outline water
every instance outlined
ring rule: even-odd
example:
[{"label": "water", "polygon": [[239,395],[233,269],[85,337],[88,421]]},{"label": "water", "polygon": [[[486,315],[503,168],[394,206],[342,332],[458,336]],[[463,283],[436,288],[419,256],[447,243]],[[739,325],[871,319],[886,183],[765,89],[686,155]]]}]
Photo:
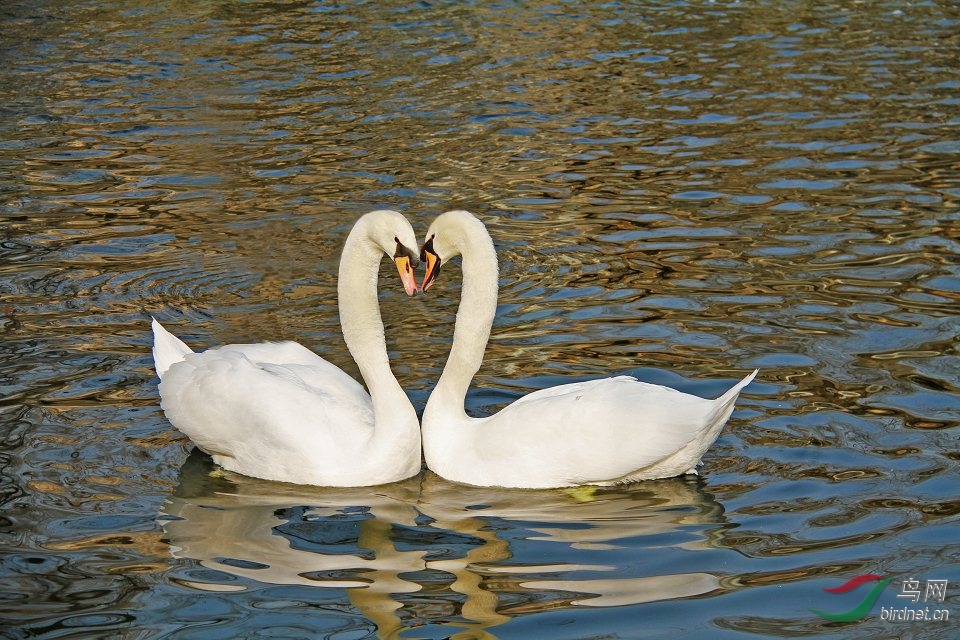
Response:
[{"label": "water", "polygon": [[[0,221],[0,408],[2,637],[635,638],[871,637],[954,637],[960,609],[957,484],[960,147],[960,9],[948,2],[401,3],[10,2],[0,7]],[[217,472],[160,413],[149,349],[151,313],[197,349],[237,341],[296,339],[355,374],[336,323],[335,268],[345,234],[359,214],[379,206],[404,210],[420,234],[443,209],[465,207],[483,217],[497,243],[501,264],[501,309],[468,408],[482,415],[525,392],[564,381],[624,373],[710,397],[756,366],[762,370],[704,463],[702,475],[613,489],[534,492],[465,488],[428,474],[377,490],[329,490],[272,484]],[[459,270],[452,266],[429,295],[409,300],[384,264],[381,299],[397,376],[421,410],[446,356],[459,289]],[[869,589],[838,595],[823,592],[865,572],[894,578],[868,615],[854,623],[833,623],[807,610],[848,611]],[[948,581],[945,601],[898,598],[910,579]],[[947,609],[949,621],[885,621],[884,608]]]}]

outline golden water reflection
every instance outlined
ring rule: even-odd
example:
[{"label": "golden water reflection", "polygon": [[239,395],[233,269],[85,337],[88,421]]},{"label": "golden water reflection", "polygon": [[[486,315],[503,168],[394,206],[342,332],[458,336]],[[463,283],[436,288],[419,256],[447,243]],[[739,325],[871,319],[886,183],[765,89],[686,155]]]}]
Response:
[{"label": "golden water reflection", "polygon": [[[455,625],[469,631],[472,637],[491,637],[487,631],[516,617],[566,607],[615,607],[705,594],[720,588],[719,577],[702,571],[635,576],[636,567],[623,554],[636,554],[637,547],[694,551],[711,549],[710,540],[698,530],[723,523],[721,506],[692,479],[672,479],[623,488],[537,491],[471,487],[450,483],[429,472],[399,483],[373,488],[313,488],[267,482],[214,470],[208,459],[196,453],[186,462],[180,487],[159,516],[171,553],[177,558],[193,560],[214,571],[174,580],[184,587],[206,591],[246,591],[265,584],[344,589],[352,605],[377,626],[378,637],[396,637],[401,631],[429,624]],[[429,606],[415,605],[408,595],[426,590],[433,600],[457,603],[457,616],[434,616]]]}]

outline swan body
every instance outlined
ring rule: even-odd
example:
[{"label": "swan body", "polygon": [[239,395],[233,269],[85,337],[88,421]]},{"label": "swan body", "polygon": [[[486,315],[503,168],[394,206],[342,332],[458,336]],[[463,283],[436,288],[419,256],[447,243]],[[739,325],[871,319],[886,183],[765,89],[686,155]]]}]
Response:
[{"label": "swan body", "polygon": [[359,219],[347,237],[341,258],[338,282],[338,302],[345,341],[358,366],[370,393],[347,373],[295,342],[226,345],[197,354],[153,319],[155,368],[160,378],[161,405],[170,422],[226,470],[264,479],[321,486],[369,486],[397,481],[418,473],[421,467],[420,429],[415,410],[391,372],[377,296],[378,267],[383,252],[395,259],[408,295],[417,292],[412,270],[417,260],[415,234],[406,218],[394,211],[374,211]]},{"label": "swan body", "polygon": [[709,400],[624,376],[561,385],[528,394],[488,418],[468,417],[463,405],[470,382],[480,366],[496,310],[498,274],[495,250],[484,224],[467,211],[450,211],[438,217],[431,225],[420,257],[427,262],[427,273],[422,284],[424,290],[434,282],[441,264],[455,255],[462,255],[463,280],[461,301],[456,320],[453,345],[439,382],[429,397],[422,419],[423,448],[428,468],[450,480],[473,485],[530,488],[552,488],[587,484],[606,485],[695,473],[702,456],[718,436],[732,412],[739,393],[758,373],[754,371],[717,399]]}]

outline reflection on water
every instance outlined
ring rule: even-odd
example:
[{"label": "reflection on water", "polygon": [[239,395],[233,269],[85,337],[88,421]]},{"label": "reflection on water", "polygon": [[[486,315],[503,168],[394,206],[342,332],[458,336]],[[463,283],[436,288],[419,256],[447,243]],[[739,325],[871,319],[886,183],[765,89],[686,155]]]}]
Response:
[{"label": "reflection on water", "polygon": [[[711,537],[725,526],[722,509],[693,479],[673,479],[620,488],[535,491],[476,488],[450,483],[428,472],[404,482],[375,488],[339,489],[306,488],[267,482],[216,471],[207,457],[194,452],[183,469],[182,483],[159,517],[173,556],[194,560],[211,572],[188,571],[174,581],[187,587],[207,591],[243,591],[263,584],[344,588],[351,604],[377,627],[377,637],[397,637],[399,631],[431,623],[418,617],[416,602],[407,595],[425,591],[454,605],[459,613],[449,625],[477,632],[469,637],[493,637],[483,632],[520,615],[577,606],[608,607],[652,602],[708,593],[720,589],[720,578],[705,572],[646,575],[643,566],[624,562],[625,551],[709,550]],[[570,550],[580,551],[590,564],[570,562]]]},{"label": "reflection on water", "polygon": [[[838,630],[806,609],[837,610],[820,590],[862,573],[960,581],[956,552],[960,334],[958,5],[942,1],[586,3],[230,2],[5,0],[0,6],[0,579],[0,614],[17,637],[144,637],[275,636],[333,638],[488,634],[503,638],[825,636]],[[582,494],[472,491],[426,478],[362,495],[274,487],[181,467],[191,448],[160,413],[150,354],[149,314],[199,349],[231,342],[295,339],[355,374],[337,323],[335,268],[346,231],[360,213],[385,206],[403,210],[420,233],[442,209],[467,207],[487,222],[501,261],[501,307],[468,409],[482,415],[535,388],[623,372],[710,398],[753,367],[762,369],[704,463],[702,478]],[[421,410],[449,347],[460,270],[451,268],[441,288],[413,299],[386,285],[380,297],[397,376]],[[884,626],[874,615],[840,630],[848,637],[950,636],[947,626]],[[960,616],[957,589],[949,587],[947,607]],[[876,606],[902,606],[890,588]]]}]

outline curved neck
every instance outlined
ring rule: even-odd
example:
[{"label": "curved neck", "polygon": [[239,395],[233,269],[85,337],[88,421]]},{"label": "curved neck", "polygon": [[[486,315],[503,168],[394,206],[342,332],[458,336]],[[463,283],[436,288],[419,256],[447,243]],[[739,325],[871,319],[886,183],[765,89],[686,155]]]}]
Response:
[{"label": "curved neck", "polygon": [[498,270],[496,252],[489,234],[481,227],[472,227],[467,230],[464,244],[461,248],[463,277],[461,299],[456,318],[453,343],[448,359],[436,388],[430,397],[428,404],[435,402],[440,404],[444,411],[456,411],[466,417],[464,406],[466,394],[473,377],[480,368],[496,312],[498,289]]},{"label": "curved neck", "polygon": [[346,345],[358,366],[371,397],[378,426],[381,415],[388,419],[395,412],[400,403],[413,407],[391,371],[377,295],[379,265],[382,253],[380,249],[364,235],[361,225],[356,225],[347,239],[341,257],[338,280],[338,304],[341,325]]}]

